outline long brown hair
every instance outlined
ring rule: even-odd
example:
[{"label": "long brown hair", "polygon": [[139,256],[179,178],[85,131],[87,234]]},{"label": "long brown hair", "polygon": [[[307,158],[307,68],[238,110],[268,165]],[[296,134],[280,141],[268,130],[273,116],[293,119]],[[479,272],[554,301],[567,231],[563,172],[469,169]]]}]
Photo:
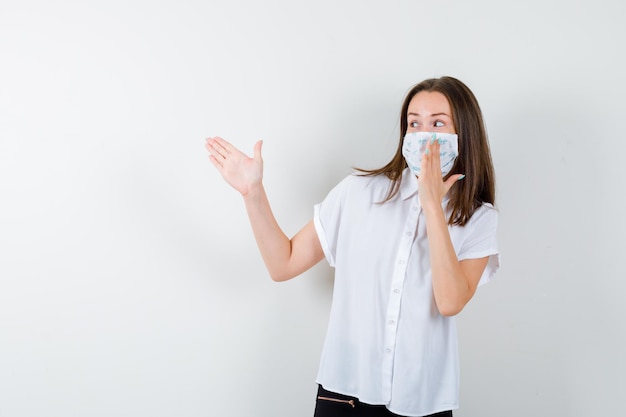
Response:
[{"label": "long brown hair", "polygon": [[481,110],[475,96],[467,86],[456,78],[446,76],[439,78],[426,80],[412,87],[407,94],[401,109],[400,120],[400,138],[396,152],[391,161],[381,168],[370,170],[356,168],[365,176],[385,175],[392,181],[389,191],[383,203],[393,198],[399,191],[403,170],[408,166],[402,154],[403,140],[408,127],[407,116],[409,104],[415,95],[422,91],[442,93],[447,99],[451,108],[453,121],[458,138],[459,154],[450,172],[444,179],[454,174],[465,174],[465,178],[454,185],[450,190],[448,207],[450,214],[448,221],[450,225],[465,225],[479,206],[484,203],[495,204],[495,179],[493,165]]}]

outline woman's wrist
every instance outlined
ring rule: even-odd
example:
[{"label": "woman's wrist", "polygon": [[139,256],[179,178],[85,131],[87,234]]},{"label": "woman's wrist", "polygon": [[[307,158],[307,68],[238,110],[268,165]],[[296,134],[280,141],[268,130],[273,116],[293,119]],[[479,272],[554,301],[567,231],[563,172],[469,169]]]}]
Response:
[{"label": "woman's wrist", "polygon": [[241,194],[244,199],[253,199],[263,194],[264,193],[264,189],[263,185],[261,181],[257,182],[259,183],[252,184],[249,186],[246,192],[242,192]]},{"label": "woman's wrist", "polygon": [[442,204],[436,205],[438,204],[432,203],[434,204],[430,204],[423,206],[422,205],[422,209],[427,218],[435,218],[440,217],[444,219],[445,221],[445,215]]}]

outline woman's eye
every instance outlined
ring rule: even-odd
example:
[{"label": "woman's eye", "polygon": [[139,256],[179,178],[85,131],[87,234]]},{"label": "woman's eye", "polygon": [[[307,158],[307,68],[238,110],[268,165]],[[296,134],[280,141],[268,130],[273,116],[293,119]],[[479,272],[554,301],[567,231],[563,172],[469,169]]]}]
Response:
[{"label": "woman's eye", "polygon": [[436,127],[443,127],[444,125],[445,124],[441,121],[436,121],[434,125]]},{"label": "woman's eye", "polygon": [[414,121],[412,122],[410,122],[409,126],[412,128],[416,128],[418,127],[418,123]]}]

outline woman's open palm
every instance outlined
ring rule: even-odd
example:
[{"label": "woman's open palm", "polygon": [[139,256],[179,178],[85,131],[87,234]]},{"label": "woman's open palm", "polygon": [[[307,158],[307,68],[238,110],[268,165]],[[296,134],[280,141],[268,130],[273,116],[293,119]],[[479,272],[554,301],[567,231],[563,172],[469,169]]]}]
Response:
[{"label": "woman's open palm", "polygon": [[210,154],[209,159],[217,169],[228,184],[234,188],[244,196],[249,192],[252,187],[261,183],[263,175],[263,163],[261,155],[262,141],[259,141],[255,144],[252,159],[236,148],[227,141],[219,137],[206,138],[206,147]]}]

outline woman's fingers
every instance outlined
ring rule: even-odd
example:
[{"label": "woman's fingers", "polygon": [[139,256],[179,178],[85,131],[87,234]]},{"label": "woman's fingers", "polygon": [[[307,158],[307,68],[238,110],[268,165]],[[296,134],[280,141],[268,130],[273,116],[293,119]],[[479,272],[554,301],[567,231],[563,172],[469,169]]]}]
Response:
[{"label": "woman's fingers", "polygon": [[225,163],[238,163],[241,159],[245,159],[245,156],[235,147],[225,140],[219,137],[206,138],[206,148],[210,154],[209,158],[214,165],[219,169],[223,169]]},{"label": "woman's fingers", "polygon": [[212,155],[209,155],[209,159],[212,164],[221,172],[223,166],[219,161],[217,158]]},{"label": "woman's fingers", "polygon": [[207,149],[214,157],[224,159],[231,153],[226,146],[227,142],[220,138],[207,138],[207,143],[206,145]]},{"label": "woman's fingers", "polygon": [[421,171],[422,175],[426,174],[427,175],[431,174],[437,177],[437,170],[438,172],[438,177],[441,178],[440,157],[439,153],[440,151],[440,146],[438,141],[429,140],[426,145],[426,149],[422,158],[422,162]]},{"label": "woman's fingers", "polygon": [[220,137],[215,137],[214,136],[213,141],[216,145],[215,145],[220,152],[224,157],[226,157],[231,154],[240,154],[241,152],[229,142],[224,139]]},{"label": "woman's fingers", "polygon": [[426,159],[426,165],[422,167],[422,171],[427,176],[432,175],[433,180],[441,179],[443,185],[442,189],[443,197],[457,181],[461,180],[466,176],[462,174],[456,174],[452,175],[445,181],[443,181],[442,177],[440,155],[440,144],[438,140],[431,141],[430,140],[427,145],[424,159]]}]

